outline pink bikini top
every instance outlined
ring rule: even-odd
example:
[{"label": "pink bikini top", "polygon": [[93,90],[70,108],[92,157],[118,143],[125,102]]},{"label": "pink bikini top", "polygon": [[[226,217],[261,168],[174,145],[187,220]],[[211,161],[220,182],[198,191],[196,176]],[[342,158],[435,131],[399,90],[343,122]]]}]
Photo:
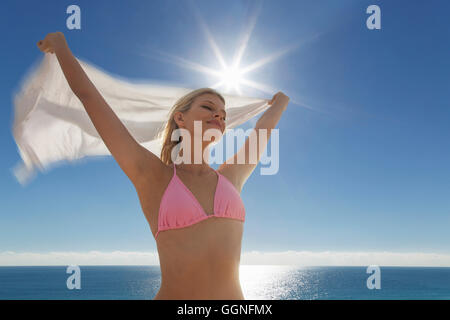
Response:
[{"label": "pink bikini top", "polygon": [[229,218],[245,222],[245,210],[244,205],[239,193],[235,187],[230,181],[215,170],[218,176],[218,180],[214,197],[214,210],[213,214],[207,214],[192,193],[181,180],[177,177],[175,164],[173,163],[174,173],[162,197],[160,208],[158,214],[158,230],[155,236],[155,241],[160,231],[183,228],[190,226],[208,218],[214,217]]}]

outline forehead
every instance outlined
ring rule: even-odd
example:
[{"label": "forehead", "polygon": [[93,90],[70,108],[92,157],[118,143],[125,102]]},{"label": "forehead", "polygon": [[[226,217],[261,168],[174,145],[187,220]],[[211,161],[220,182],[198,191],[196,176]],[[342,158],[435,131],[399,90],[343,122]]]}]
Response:
[{"label": "forehead", "polygon": [[225,109],[225,106],[222,100],[217,96],[213,94],[205,94],[198,97],[197,96],[196,102],[200,103],[207,102],[211,103],[215,106],[220,108]]}]

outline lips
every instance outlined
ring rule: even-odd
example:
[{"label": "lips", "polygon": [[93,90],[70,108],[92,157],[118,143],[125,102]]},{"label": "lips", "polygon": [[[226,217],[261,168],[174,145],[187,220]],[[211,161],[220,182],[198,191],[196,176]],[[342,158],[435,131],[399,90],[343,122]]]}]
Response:
[{"label": "lips", "polygon": [[207,123],[213,124],[217,125],[221,130],[222,128],[221,123],[216,120],[210,120],[212,121],[207,121]]}]

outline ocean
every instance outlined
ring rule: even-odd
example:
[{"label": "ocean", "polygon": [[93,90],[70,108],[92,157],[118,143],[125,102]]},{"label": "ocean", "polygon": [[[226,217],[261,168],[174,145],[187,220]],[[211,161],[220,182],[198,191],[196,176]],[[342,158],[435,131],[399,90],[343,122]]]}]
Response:
[{"label": "ocean", "polygon": [[[241,265],[240,270],[241,286],[246,299],[262,300],[361,300],[384,299],[413,300],[417,299],[436,300],[450,300],[450,267],[379,267],[378,273],[367,273],[367,267],[308,267],[261,265]],[[156,294],[160,285],[160,273],[159,266],[79,266],[79,281],[68,281],[69,277],[74,277],[72,272],[66,273],[68,266],[31,266],[9,267],[0,267],[0,300],[7,300],[49,300],[53,299],[64,300],[78,299],[85,300],[109,299],[120,300],[134,299],[139,300],[151,300]],[[78,283],[80,288],[69,289],[70,284]],[[369,276],[372,280],[368,281]]]}]

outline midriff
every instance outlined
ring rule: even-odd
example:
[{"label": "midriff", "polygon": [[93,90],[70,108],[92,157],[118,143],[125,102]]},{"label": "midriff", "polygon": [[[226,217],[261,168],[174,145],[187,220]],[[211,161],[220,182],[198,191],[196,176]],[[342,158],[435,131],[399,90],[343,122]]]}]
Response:
[{"label": "midriff", "polygon": [[196,299],[219,300],[224,299],[229,300],[244,299],[239,278],[239,271],[241,248],[241,243],[243,231],[243,222],[231,219],[213,217],[186,228],[163,231],[158,235],[157,242],[161,272],[161,288],[153,299]]}]

